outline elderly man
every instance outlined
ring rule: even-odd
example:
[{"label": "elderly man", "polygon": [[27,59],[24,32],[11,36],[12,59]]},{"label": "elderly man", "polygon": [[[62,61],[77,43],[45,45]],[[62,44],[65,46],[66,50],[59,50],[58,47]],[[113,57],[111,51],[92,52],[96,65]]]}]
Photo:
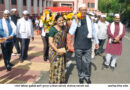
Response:
[{"label": "elderly man", "polygon": [[12,40],[14,36],[16,31],[16,27],[14,23],[9,19],[10,13],[8,10],[5,10],[3,16],[3,17],[0,21],[0,38],[1,38],[5,39],[5,43],[4,41],[1,45],[4,61],[5,65],[7,69],[7,71],[10,71],[11,70],[11,66],[12,66],[14,65],[10,63],[11,56],[13,45],[13,40]]},{"label": "elderly man", "polygon": [[98,23],[98,29],[97,34],[99,42],[99,49],[95,51],[96,56],[97,55],[101,55],[104,51],[103,48],[105,41],[107,37],[107,28],[109,24],[105,19],[106,17],[106,15],[101,15],[101,18],[99,22]]},{"label": "elderly man", "polygon": [[79,81],[81,84],[84,83],[84,78],[86,81],[86,82],[90,84],[91,82],[90,78],[91,72],[90,73],[91,61],[91,54],[92,42],[91,40],[93,36],[96,43],[96,48],[97,50],[99,46],[98,45],[98,41],[94,25],[92,21],[91,20],[87,14],[86,16],[87,10],[86,4],[81,4],[79,8],[79,12],[80,12],[83,19],[78,19],[78,18],[75,14],[75,19],[73,19],[72,24],[70,28],[69,32],[71,35],[75,34],[75,41],[74,45],[75,51],[76,60],[78,72],[79,77]]},{"label": "elderly man", "polygon": [[[122,38],[124,37],[125,33],[125,27],[120,21],[120,15],[119,14],[115,14],[114,22],[113,22],[110,24],[109,24],[107,32],[108,34],[108,39],[106,47],[105,53],[108,53],[106,55],[106,59],[105,64],[104,62],[105,67],[109,67],[110,64],[112,70],[114,70],[114,69],[116,65],[117,57],[121,55],[122,51]],[[110,63],[111,60],[111,65]]]},{"label": "elderly man", "polygon": [[16,32],[16,37],[18,37],[20,41],[21,45],[21,51],[20,60],[21,64],[24,60],[28,59],[28,51],[30,40],[31,37],[33,41],[34,39],[33,27],[32,22],[29,18],[29,13],[26,9],[24,12],[23,10],[23,17],[22,18],[18,20]]},{"label": "elderly man", "polygon": [[[15,23],[13,24],[17,25],[17,21],[18,19],[17,14],[17,10],[18,9],[14,8],[12,9],[11,10],[11,16],[10,14],[11,20]],[[18,54],[12,53],[12,55],[20,55],[20,50],[19,43],[16,39],[16,34],[13,39],[13,43],[16,49],[17,53]]]}]

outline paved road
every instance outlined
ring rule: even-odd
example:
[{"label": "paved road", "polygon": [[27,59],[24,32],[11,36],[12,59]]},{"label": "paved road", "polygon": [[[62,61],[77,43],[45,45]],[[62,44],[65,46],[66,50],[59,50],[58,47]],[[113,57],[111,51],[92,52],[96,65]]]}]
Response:
[{"label": "paved road", "polygon": [[[130,73],[130,29],[127,29],[126,35],[124,39],[123,40],[123,51],[122,56],[118,57],[117,64],[117,66],[115,70],[113,72],[110,68],[102,70],[103,57],[104,56],[106,55],[104,53],[103,56],[95,56],[97,57],[93,60],[92,61],[91,78],[93,84],[103,84],[108,83],[106,84],[111,83],[130,83],[130,77],[129,79]],[[67,73],[67,80],[69,84],[75,84],[79,83],[78,80],[78,75],[76,67],[76,63],[74,58],[71,58],[68,63],[67,66],[68,64]],[[48,83],[48,73],[49,75],[48,71],[43,71],[34,83]],[[105,49],[105,44],[104,47]]]},{"label": "paved road", "polygon": [[[42,40],[40,35],[36,35],[35,33],[35,40],[30,42],[29,50],[28,54],[29,54],[28,60],[26,60],[22,63],[19,62],[19,56],[12,56],[11,59],[11,63],[12,63],[16,66],[13,66],[11,71],[9,72],[7,72],[5,67],[4,64],[4,60],[0,60],[0,84],[6,84],[4,83],[11,84],[19,84],[17,83],[24,84],[30,84],[34,83],[35,80],[39,78],[40,72],[44,71],[48,71],[49,69],[49,63],[43,61],[43,47]],[[16,52],[16,49],[14,48],[13,52]]]}]

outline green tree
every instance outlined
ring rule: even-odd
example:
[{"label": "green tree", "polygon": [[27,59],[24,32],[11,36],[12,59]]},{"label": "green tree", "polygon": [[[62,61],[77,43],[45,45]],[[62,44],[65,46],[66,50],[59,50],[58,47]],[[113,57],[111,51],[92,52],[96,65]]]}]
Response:
[{"label": "green tree", "polygon": [[120,13],[121,14],[121,18],[122,20],[126,19],[130,19],[130,0],[99,0],[99,10],[104,13],[109,13],[107,14],[112,13]]},{"label": "green tree", "polygon": [[111,12],[115,13],[119,12],[120,8],[119,9],[120,5],[118,2],[118,0],[99,0],[99,10],[104,13],[111,13]]},{"label": "green tree", "polygon": [[119,4],[120,2],[120,8],[121,6],[120,10],[121,18],[123,20],[130,20],[130,0],[118,0]]}]

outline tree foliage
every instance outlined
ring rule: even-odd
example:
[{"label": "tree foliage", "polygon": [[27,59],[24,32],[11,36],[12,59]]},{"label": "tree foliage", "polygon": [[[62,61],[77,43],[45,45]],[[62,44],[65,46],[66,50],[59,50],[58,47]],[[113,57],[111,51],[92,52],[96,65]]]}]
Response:
[{"label": "tree foliage", "polygon": [[121,20],[128,18],[126,19],[130,19],[130,0],[99,0],[99,7],[98,7],[101,12],[106,13],[120,13],[122,17],[121,19],[123,19]]},{"label": "tree foliage", "polygon": [[105,13],[111,13],[111,12],[115,13],[119,12],[120,8],[120,3],[119,5],[118,0],[99,0],[99,10]]}]

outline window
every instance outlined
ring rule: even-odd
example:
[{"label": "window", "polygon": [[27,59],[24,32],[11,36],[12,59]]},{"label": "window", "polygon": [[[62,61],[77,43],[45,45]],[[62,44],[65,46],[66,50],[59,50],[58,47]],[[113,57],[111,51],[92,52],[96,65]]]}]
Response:
[{"label": "window", "polygon": [[23,6],[26,6],[26,0],[23,0]]},{"label": "window", "polygon": [[61,4],[61,6],[66,6],[72,8],[72,4]]},{"label": "window", "polygon": [[42,0],[42,7],[44,7],[44,0]]},{"label": "window", "polygon": [[4,0],[0,0],[0,4],[4,4]]},{"label": "window", "polygon": [[90,3],[88,3],[88,9],[90,7]]},{"label": "window", "polygon": [[95,8],[95,3],[91,3],[91,8]]},{"label": "window", "polygon": [[15,0],[11,0],[11,3],[12,5],[16,5],[17,1]]},{"label": "window", "polygon": [[31,0],[31,6],[33,6],[34,0]]},{"label": "window", "polygon": [[48,1],[46,1],[46,7],[48,7]]},{"label": "window", "polygon": [[37,0],[37,5],[39,8],[39,0]]}]

